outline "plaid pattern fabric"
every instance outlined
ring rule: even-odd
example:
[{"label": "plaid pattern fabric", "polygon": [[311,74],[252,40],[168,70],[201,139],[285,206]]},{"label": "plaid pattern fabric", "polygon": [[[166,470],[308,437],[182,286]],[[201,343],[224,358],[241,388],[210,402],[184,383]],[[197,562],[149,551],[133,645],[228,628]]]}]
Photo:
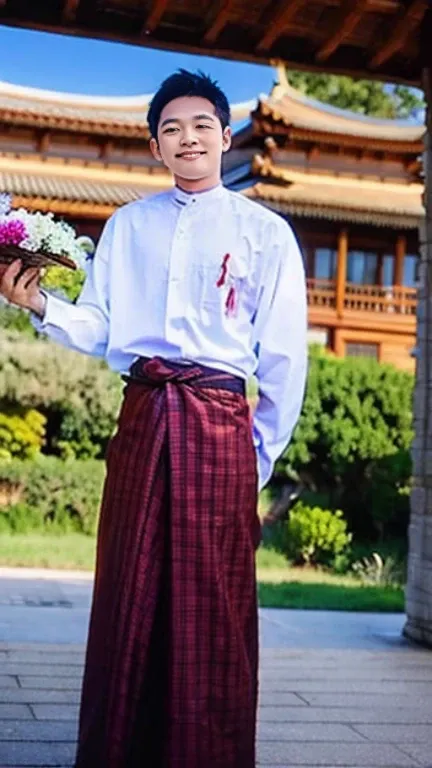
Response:
[{"label": "plaid pattern fabric", "polygon": [[244,396],[235,391],[239,381],[229,375],[193,366],[174,365],[157,359],[142,362],[127,385],[117,432],[110,444],[107,457],[108,468],[98,534],[97,566],[81,707],[77,768],[254,768],[258,657],[255,552],[261,535],[257,511],[257,477],[249,408]]}]

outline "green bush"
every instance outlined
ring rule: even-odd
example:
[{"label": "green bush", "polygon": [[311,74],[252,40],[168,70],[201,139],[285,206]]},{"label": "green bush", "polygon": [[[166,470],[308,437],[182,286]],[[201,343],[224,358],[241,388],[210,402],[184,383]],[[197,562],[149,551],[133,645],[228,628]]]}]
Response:
[{"label": "green bush", "polygon": [[63,348],[44,339],[32,340],[22,334],[0,331],[0,412],[6,413],[19,404],[23,409],[36,409],[46,417],[46,438],[43,452],[64,457],[91,458],[102,458],[109,439],[113,432],[119,408],[123,383],[119,377],[110,371],[104,362]]},{"label": "green bush", "polygon": [[352,537],[347,531],[347,524],[339,510],[334,512],[316,507],[308,507],[298,501],[291,511],[287,526],[287,556],[296,563],[330,566],[334,564],[335,560],[346,553],[349,547]]},{"label": "green bush", "polygon": [[18,408],[16,412],[6,413],[0,413],[0,459],[9,459],[13,457],[21,459],[33,458],[41,449],[44,439],[46,418],[34,409],[22,412]]},{"label": "green bush", "polygon": [[413,435],[412,412],[412,396],[414,376],[373,360],[357,358],[339,359],[311,350],[307,390],[301,416],[289,447],[277,464],[276,470],[279,474],[297,478],[308,491],[327,497],[330,508],[343,508],[351,530],[362,538],[374,537],[378,539],[399,535],[406,528],[409,512],[408,492],[411,470],[410,448]]},{"label": "green bush", "polygon": [[36,460],[28,461],[13,460],[0,462],[0,529],[21,532],[32,530],[52,530],[66,532],[75,531],[93,535],[96,530],[101,496],[105,472],[104,462],[95,460],[81,461],[74,460],[64,461],[54,457],[39,456]]},{"label": "green bush", "polygon": [[[11,532],[25,534],[35,531],[42,531],[45,527],[49,527],[48,521],[45,526],[38,509],[32,508],[24,504],[20,503],[4,509],[0,508],[0,533]],[[54,530],[60,530],[56,521],[53,526]]]},{"label": "green bush", "polygon": [[26,311],[5,303],[0,296],[0,328],[4,331],[17,331],[33,339],[37,337],[37,333],[30,320],[29,313]]}]

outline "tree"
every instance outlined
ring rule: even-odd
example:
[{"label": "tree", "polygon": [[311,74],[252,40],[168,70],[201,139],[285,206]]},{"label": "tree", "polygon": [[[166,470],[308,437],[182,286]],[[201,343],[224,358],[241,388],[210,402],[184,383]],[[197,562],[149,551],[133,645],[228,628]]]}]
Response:
[{"label": "tree", "polygon": [[302,486],[322,498],[319,505],[345,511],[351,530],[365,537],[374,535],[382,537],[404,533],[408,517],[408,490],[411,472],[410,447],[413,436],[412,407],[413,375],[369,359],[354,358],[338,359],[311,347],[307,390],[301,416],[291,443],[284,455],[276,464],[276,477],[298,478]]},{"label": "tree", "polygon": [[349,77],[329,74],[301,72],[287,72],[289,83],[301,92],[320,101],[339,108],[374,117],[391,119],[398,118],[407,118],[417,111],[424,109],[425,105],[421,92],[401,85],[395,86],[389,86],[377,81],[355,80]]}]

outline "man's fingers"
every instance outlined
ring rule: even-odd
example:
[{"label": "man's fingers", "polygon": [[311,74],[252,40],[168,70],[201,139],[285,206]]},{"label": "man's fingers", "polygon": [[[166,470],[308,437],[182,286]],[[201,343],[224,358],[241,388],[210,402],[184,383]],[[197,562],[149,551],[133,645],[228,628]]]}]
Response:
[{"label": "man's fingers", "polygon": [[3,274],[0,284],[0,288],[1,292],[5,294],[8,299],[15,288],[15,281],[22,267],[22,262],[18,259],[11,263]]},{"label": "man's fingers", "polygon": [[6,271],[5,276],[14,278],[18,275],[22,267],[22,262],[20,259],[16,259],[18,260],[13,261]]},{"label": "man's fingers", "polygon": [[40,270],[37,266],[23,270],[21,260],[17,260],[10,265],[4,274],[0,282],[0,291],[8,301],[25,308],[29,308],[33,306],[33,302],[38,291],[38,286],[40,275]]},{"label": "man's fingers", "polygon": [[18,284],[19,285],[22,281],[22,286],[26,291],[30,287],[32,283],[36,282],[39,278],[40,274],[40,270],[37,268],[28,268],[22,276]]}]

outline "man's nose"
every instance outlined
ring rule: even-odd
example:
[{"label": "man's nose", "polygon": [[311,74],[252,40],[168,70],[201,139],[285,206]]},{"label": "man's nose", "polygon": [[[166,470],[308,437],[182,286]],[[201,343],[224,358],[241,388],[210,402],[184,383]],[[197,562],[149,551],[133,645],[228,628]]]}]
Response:
[{"label": "man's nose", "polygon": [[181,144],[184,145],[189,146],[197,143],[197,138],[195,134],[192,130],[185,130],[181,138]]}]

